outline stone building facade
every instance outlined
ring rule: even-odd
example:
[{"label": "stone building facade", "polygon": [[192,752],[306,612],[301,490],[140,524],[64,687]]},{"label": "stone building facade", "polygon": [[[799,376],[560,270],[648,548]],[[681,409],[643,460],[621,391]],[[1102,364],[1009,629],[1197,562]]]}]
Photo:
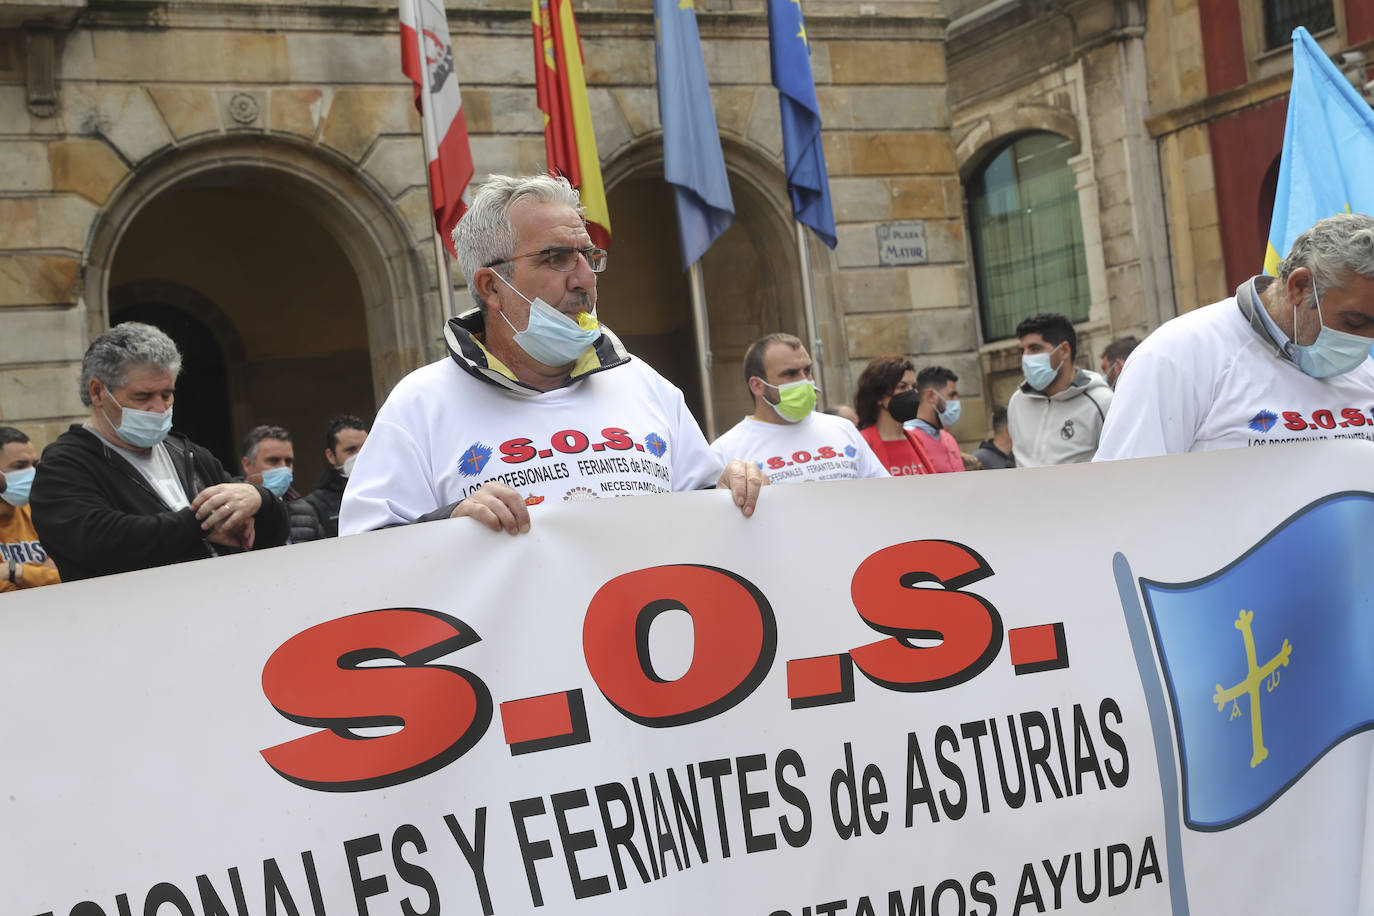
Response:
[{"label": "stone building facade", "polygon": [[[259,422],[281,423],[297,431],[298,479],[307,482],[321,463],[315,440],[329,414],[370,414],[404,372],[443,355],[441,297],[412,89],[400,72],[396,6],[371,0],[31,0],[0,6],[0,422],[21,426],[42,445],[85,414],[76,393],[79,360],[90,340],[115,321],[138,317],[169,329],[188,353],[178,398],[177,426],[230,459],[237,437]],[[955,146],[946,96],[945,21],[938,5],[908,0],[825,0],[806,7],[840,242],[834,252],[808,237],[826,387],[831,401],[847,400],[858,372],[873,355],[899,351],[952,365],[964,375],[970,440],[982,434],[978,355]],[[770,80],[764,0],[714,0],[697,4],[705,58],[737,210],[736,222],[704,259],[717,417],[727,426],[749,408],[740,365],[745,346],[761,333],[805,328],[797,237],[784,187],[777,97]],[[611,267],[602,278],[601,317],[700,405],[686,279],[678,263],[668,190],[663,185],[650,0],[589,0],[576,6],[612,223]],[[449,19],[477,172],[533,173],[545,168],[542,129],[534,91],[529,5],[514,0],[450,3]],[[887,257],[881,244],[896,231],[924,230],[921,257]],[[468,301],[455,270],[457,309]]]},{"label": "stone building facade", "polygon": [[1370,63],[1374,61],[1374,5],[1366,0],[1308,0],[1302,3],[1244,0],[1213,3],[1191,1],[1151,3],[1151,10],[1169,25],[1149,32],[1152,112],[1145,126],[1158,143],[1164,167],[1168,218],[1180,302],[1189,307],[1220,299],[1262,269],[1283,140],[1292,65],[1290,34],[1295,25],[1303,25],[1369,100]]},{"label": "stone building facade", "polygon": [[[1079,365],[1097,370],[1102,346],[1121,335],[1144,335],[1175,314],[1227,297],[1241,282],[1261,270],[1282,144],[1291,68],[1290,32],[1303,23],[1359,86],[1365,86],[1374,52],[1374,4],[1359,0],[947,0],[949,92],[958,161],[970,234],[976,242],[984,227],[975,211],[982,177],[993,158],[1026,136],[1060,138],[1076,190],[1089,302],[1079,317]],[[987,327],[989,302],[996,294],[977,281],[987,273],[976,244],[970,249],[972,299],[984,321],[979,337],[983,384],[993,402],[1004,405],[1021,378],[1015,341]]]},{"label": "stone building facade", "polygon": [[[1126,333],[1142,336],[1176,313],[1157,149],[1144,127],[1149,108],[1144,0],[1070,0],[1058,4],[1028,0],[996,0],[990,3],[951,4],[948,50],[951,103],[959,169],[967,191],[993,158],[1019,138],[1038,135],[1061,139],[1081,221],[1083,263],[1088,300],[1077,321],[1080,366],[1096,369],[1103,346]],[[1005,405],[1021,379],[1018,341],[1005,328],[1001,335],[985,332],[978,342],[984,381],[995,404]],[[1069,314],[1069,309],[1042,300],[1036,307]],[[986,307],[987,290],[975,288],[971,296]]]}]

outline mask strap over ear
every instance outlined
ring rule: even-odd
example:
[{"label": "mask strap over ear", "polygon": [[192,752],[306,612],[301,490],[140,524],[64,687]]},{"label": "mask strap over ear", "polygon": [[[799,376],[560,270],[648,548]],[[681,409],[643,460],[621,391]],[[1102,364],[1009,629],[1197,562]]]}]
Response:
[{"label": "mask strap over ear", "polygon": [[495,268],[489,268],[498,279],[529,304],[533,305],[533,301],[528,298],[516,288]]}]

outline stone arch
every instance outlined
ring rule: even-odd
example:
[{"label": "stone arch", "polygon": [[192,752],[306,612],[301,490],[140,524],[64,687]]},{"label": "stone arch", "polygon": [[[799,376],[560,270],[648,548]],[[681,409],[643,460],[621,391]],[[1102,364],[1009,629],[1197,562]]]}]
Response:
[{"label": "stone arch", "polygon": [[[192,288],[176,283],[158,280],[140,280],[112,287],[109,291],[107,306],[111,324],[123,312],[151,303],[169,306],[182,312],[205,327],[212,333],[222,352],[226,363],[225,384],[231,431],[236,433],[249,427],[249,396],[242,368],[247,356],[243,340],[235,323],[216,303]],[[203,445],[207,443],[192,435],[193,440]]]},{"label": "stone arch", "polygon": [[992,112],[964,127],[956,146],[956,157],[961,181],[966,184],[981,167],[1007,144],[1022,134],[1037,131],[1045,131],[1065,137],[1073,143],[1073,155],[1082,153],[1082,142],[1077,116],[1073,113],[1060,108],[1038,104],[1022,104]]},{"label": "stone arch", "polygon": [[148,155],[115,189],[92,225],[84,256],[83,296],[92,337],[108,326],[110,307],[110,269],[121,240],[142,209],[165,192],[202,183],[240,179],[289,201],[312,214],[329,231],[356,273],[362,296],[374,394],[378,403],[404,374],[427,360],[427,341],[439,308],[432,296],[426,272],[403,218],[372,178],[327,150],[282,137],[237,134],[211,137]]},{"label": "stone arch", "polygon": [[[718,432],[722,432],[753,406],[739,377],[744,349],[761,334],[782,329],[806,337],[797,254],[783,172],[776,158],[750,142],[723,133],[722,146],[736,204],[736,223],[706,255],[704,269],[713,361],[711,375]],[[657,367],[683,389],[694,412],[701,418],[700,375],[695,363],[695,344],[690,325],[680,319],[690,315],[686,278],[679,262],[671,197],[662,175],[663,151],[661,130],[643,132],[603,165],[603,176],[611,202],[636,184],[635,196],[653,196],[654,230],[661,233],[653,272],[658,274],[659,298],[673,301],[678,321],[666,339],[657,343],[629,336],[632,350],[639,343],[653,363],[655,348],[666,365]],[[833,265],[829,258],[813,255],[814,288],[827,290]],[[608,323],[615,328],[614,302],[603,294]],[[612,210],[612,261],[616,259],[615,239],[622,234]],[[615,295],[614,278],[602,288]],[[647,220],[641,213],[635,226]]]}]

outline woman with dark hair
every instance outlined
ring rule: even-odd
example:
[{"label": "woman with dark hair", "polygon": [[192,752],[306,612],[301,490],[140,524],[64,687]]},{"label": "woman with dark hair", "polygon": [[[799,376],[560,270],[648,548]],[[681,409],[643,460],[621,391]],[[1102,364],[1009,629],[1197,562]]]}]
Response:
[{"label": "woman with dark hair", "polygon": [[916,387],[916,375],[913,364],[903,356],[894,355],[874,358],[865,369],[858,380],[855,398],[855,407],[859,417],[859,429],[869,446],[893,476],[903,476],[934,473],[933,464],[916,436],[903,428],[903,423],[915,417],[921,402]]}]

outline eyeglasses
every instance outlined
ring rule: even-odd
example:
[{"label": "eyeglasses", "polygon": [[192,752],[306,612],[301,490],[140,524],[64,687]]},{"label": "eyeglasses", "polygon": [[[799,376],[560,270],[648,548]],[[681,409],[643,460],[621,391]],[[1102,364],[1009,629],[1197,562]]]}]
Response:
[{"label": "eyeglasses", "polygon": [[565,272],[573,270],[577,266],[579,254],[585,258],[591,270],[595,273],[603,272],[607,264],[608,252],[598,247],[576,248],[559,246],[547,248],[540,251],[494,261],[485,266],[490,267],[524,258],[544,258],[543,263],[555,270]]}]

